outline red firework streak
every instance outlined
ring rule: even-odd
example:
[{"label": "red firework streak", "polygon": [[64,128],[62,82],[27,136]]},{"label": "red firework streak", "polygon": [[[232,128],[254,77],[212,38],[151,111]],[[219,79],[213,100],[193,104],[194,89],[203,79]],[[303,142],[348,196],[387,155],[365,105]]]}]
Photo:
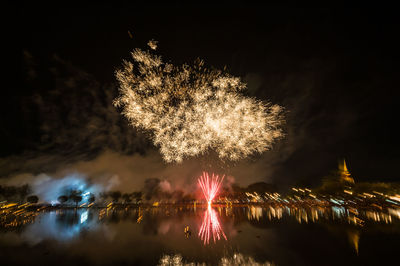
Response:
[{"label": "red firework streak", "polygon": [[198,235],[205,245],[210,243],[209,242],[211,237],[212,236],[214,243],[215,243],[217,239],[220,240],[222,235],[226,241],[228,239],[227,238],[223,231],[223,230],[218,219],[217,213],[214,209],[213,210],[209,204],[208,207],[204,214],[203,222],[200,228],[199,233]]},{"label": "red firework streak", "polygon": [[201,239],[204,243],[204,245],[208,244],[212,235],[214,242],[221,239],[221,235],[227,240],[225,235],[219,222],[216,211],[211,208],[212,199],[213,200],[217,194],[224,177],[224,176],[220,179],[218,175],[212,174],[212,177],[210,178],[208,173],[204,172],[203,171],[203,175],[198,179],[199,184],[208,203],[208,207],[204,214],[203,222],[201,226],[198,234]]},{"label": "red firework streak", "polygon": [[208,204],[210,205],[218,192],[218,191],[223,180],[224,176],[220,179],[218,175],[214,175],[214,173],[213,173],[211,178],[210,178],[208,173],[204,172],[203,173],[203,174],[198,180],[200,186],[206,199]]}]

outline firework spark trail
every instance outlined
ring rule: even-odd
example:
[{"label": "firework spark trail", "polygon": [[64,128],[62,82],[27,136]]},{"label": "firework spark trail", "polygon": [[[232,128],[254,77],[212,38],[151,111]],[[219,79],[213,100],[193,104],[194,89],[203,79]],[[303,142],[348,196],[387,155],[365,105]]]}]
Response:
[{"label": "firework spark trail", "polygon": [[203,172],[202,176],[199,177],[198,182],[201,188],[205,198],[208,204],[208,207],[204,214],[203,222],[201,226],[198,234],[201,239],[204,243],[204,245],[209,244],[210,239],[212,235],[215,244],[217,239],[220,240],[222,235],[225,239],[227,239],[220,225],[216,212],[211,208],[211,204],[213,200],[216,196],[219,190],[221,184],[224,178],[224,176],[221,178],[213,173],[210,179],[209,173]]},{"label": "firework spark trail", "polygon": [[215,244],[216,240],[221,240],[221,235],[223,236],[226,241],[228,239],[227,238],[223,231],[223,230],[218,219],[216,211],[212,209],[210,205],[208,205],[208,207],[204,214],[204,216],[202,224],[199,231],[198,235],[202,241],[203,241],[204,245],[209,244],[210,238],[212,237]]},{"label": "firework spark trail", "polygon": [[[116,77],[119,82],[119,97],[115,99],[114,105],[122,108],[122,113],[129,121],[132,126],[151,132],[153,143],[160,147],[160,151],[165,161],[170,162],[180,162],[185,158],[204,154],[210,150],[215,150],[220,158],[235,161],[256,153],[261,153],[272,148],[272,144],[284,135],[281,126],[283,122],[283,110],[281,106],[259,101],[240,94],[247,87],[240,79],[218,70],[211,70],[204,67],[204,62],[200,60],[196,61],[193,66],[186,65],[178,66],[163,62],[160,56],[155,55],[150,51],[135,49],[131,54],[134,62],[124,61],[122,69],[116,71]],[[148,43],[152,51],[156,50],[158,43],[153,40]]]},{"label": "firework spark trail", "polygon": [[198,182],[207,201],[209,205],[211,204],[217,193],[224,178],[224,176],[220,179],[218,175],[216,175],[213,173],[211,178],[210,178],[208,173],[204,172],[203,171],[203,175],[199,177]]}]

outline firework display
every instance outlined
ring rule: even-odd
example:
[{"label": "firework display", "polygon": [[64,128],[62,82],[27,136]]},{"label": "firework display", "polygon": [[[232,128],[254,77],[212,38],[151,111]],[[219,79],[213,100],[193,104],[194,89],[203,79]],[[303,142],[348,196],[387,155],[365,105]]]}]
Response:
[{"label": "firework display", "polygon": [[198,182],[201,188],[205,198],[206,199],[208,204],[210,205],[217,194],[224,177],[223,175],[220,179],[218,175],[215,175],[213,173],[211,178],[210,178],[208,173],[204,172],[203,171],[203,175],[198,179]]},{"label": "firework display", "polygon": [[283,107],[244,96],[241,92],[247,87],[238,77],[234,77],[220,70],[211,70],[205,67],[203,61],[197,59],[192,66],[187,65],[177,66],[163,62],[161,57],[152,53],[157,48],[157,42],[153,40],[148,43],[152,52],[135,48],[131,54],[134,62],[124,61],[122,68],[116,71],[116,77],[119,82],[120,95],[114,100],[114,105],[121,108],[123,114],[133,126],[151,133],[153,143],[158,146],[163,157],[166,162],[181,162],[184,158],[196,156],[203,154],[210,150],[214,150],[221,159],[235,161],[256,153],[261,153],[270,149],[275,141],[283,136],[281,126],[283,122]]},{"label": "firework display", "polygon": [[228,239],[223,231],[217,216],[216,211],[212,209],[210,205],[208,205],[208,207],[204,214],[204,216],[202,224],[199,231],[198,235],[202,241],[203,241],[204,245],[209,244],[211,238],[211,236],[215,244],[216,240],[221,240],[221,236],[226,240]]}]

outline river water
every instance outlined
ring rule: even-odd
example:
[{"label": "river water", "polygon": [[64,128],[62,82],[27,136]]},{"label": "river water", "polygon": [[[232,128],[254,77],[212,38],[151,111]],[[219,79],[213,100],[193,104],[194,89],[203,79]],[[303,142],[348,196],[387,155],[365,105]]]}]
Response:
[{"label": "river water", "polygon": [[71,209],[45,210],[38,212],[27,212],[16,217],[10,214],[2,216],[0,231],[0,265],[236,265],[383,265],[389,263],[398,263],[400,238],[400,211],[395,209],[386,210],[382,212],[349,210],[342,207],[245,206],[233,207],[226,206],[190,206],[175,206],[108,209]]}]

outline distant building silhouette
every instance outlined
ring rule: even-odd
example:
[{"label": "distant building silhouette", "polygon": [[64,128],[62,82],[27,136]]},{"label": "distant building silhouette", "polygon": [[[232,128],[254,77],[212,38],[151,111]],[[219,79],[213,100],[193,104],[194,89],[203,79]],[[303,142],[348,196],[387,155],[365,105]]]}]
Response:
[{"label": "distant building silhouette", "polygon": [[355,184],[355,182],[347,168],[347,166],[345,160],[343,159],[344,160],[339,162],[339,166],[340,182],[347,184],[351,184],[351,185]]}]

